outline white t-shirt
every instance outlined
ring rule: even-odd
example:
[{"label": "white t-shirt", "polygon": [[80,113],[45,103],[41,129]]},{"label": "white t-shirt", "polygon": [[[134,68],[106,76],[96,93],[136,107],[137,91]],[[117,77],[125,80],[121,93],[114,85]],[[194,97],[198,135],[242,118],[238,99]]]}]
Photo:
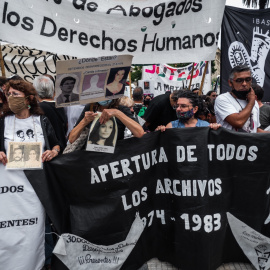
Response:
[{"label": "white t-shirt", "polygon": [[246,100],[235,99],[235,98],[228,92],[218,96],[215,102],[215,109],[216,119],[218,124],[221,124],[221,126],[230,130],[241,131],[239,132],[257,133],[257,128],[260,127],[259,114],[259,107],[257,101],[255,101],[255,104],[252,110],[251,117],[249,117],[242,128],[243,129],[238,129],[238,130],[233,127],[227,122],[225,120],[226,117],[230,115],[235,113],[239,113],[241,111],[245,108],[247,104]]},{"label": "white t-shirt", "polygon": [[5,148],[7,151],[8,147],[8,142],[12,141],[17,142],[42,142],[43,150],[45,146],[45,144],[43,132],[41,127],[40,116],[31,116],[25,119],[19,119],[12,115],[13,116],[9,116],[5,117],[5,129],[4,134]]}]

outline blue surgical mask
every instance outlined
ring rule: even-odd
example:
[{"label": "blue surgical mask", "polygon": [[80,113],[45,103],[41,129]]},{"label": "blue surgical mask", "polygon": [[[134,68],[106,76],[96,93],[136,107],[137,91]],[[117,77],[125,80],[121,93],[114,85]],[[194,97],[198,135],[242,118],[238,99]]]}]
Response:
[{"label": "blue surgical mask", "polygon": [[113,101],[111,100],[105,100],[103,101],[99,101],[98,104],[102,106],[107,106]]},{"label": "blue surgical mask", "polygon": [[185,122],[187,121],[194,116],[193,107],[191,110],[184,112],[176,111],[177,118],[180,120],[178,121]]}]

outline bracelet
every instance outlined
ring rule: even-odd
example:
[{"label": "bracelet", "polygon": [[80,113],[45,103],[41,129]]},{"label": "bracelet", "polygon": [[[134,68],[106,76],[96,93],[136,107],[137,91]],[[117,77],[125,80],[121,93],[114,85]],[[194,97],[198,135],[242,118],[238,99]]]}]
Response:
[{"label": "bracelet", "polygon": [[55,148],[53,148],[52,151],[55,150],[59,155],[60,150],[59,150]]}]

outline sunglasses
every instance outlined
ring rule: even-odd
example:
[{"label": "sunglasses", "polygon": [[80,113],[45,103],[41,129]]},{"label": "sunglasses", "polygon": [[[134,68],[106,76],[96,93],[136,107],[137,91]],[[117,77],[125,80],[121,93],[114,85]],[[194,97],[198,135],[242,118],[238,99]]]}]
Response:
[{"label": "sunglasses", "polygon": [[239,78],[234,80],[233,78],[233,80],[234,82],[239,83],[243,83],[244,81],[248,83],[252,81],[252,77],[248,77],[244,78]]}]

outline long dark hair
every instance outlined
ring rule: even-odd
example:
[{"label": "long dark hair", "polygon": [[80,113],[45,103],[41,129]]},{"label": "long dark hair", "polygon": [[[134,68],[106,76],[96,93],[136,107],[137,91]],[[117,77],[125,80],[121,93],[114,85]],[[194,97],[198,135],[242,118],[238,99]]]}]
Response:
[{"label": "long dark hair", "polygon": [[[97,120],[97,121],[93,129],[90,134],[90,135],[88,139],[89,140],[93,143],[91,144],[98,144],[96,143],[100,140],[99,131],[99,130],[102,124]],[[113,123],[113,129],[110,135],[107,139],[105,139],[104,145],[109,146],[113,146],[113,142],[115,134],[115,119],[113,118],[111,119],[110,119],[107,121],[111,120]]]},{"label": "long dark hair", "polygon": [[124,76],[123,78],[120,82],[120,83],[125,84],[126,82],[125,78],[127,77],[126,74],[128,74],[130,69],[130,67],[121,67],[117,68],[111,68],[111,72],[110,73],[107,81],[107,85],[111,83],[115,80],[115,77],[118,71],[123,70],[124,70],[125,74],[124,72]]},{"label": "long dark hair", "polygon": [[[23,80],[10,80],[7,84],[6,92],[8,92],[10,88],[10,87],[21,92],[25,94],[25,98],[29,101],[29,105],[32,107],[29,109],[30,113],[30,114],[37,115],[42,115],[43,113],[41,109],[38,104],[36,97],[37,93],[35,89],[32,85],[32,84]],[[14,115],[14,114],[10,109],[8,103],[7,103],[3,105],[3,114],[0,116],[3,117],[10,115]]]}]

